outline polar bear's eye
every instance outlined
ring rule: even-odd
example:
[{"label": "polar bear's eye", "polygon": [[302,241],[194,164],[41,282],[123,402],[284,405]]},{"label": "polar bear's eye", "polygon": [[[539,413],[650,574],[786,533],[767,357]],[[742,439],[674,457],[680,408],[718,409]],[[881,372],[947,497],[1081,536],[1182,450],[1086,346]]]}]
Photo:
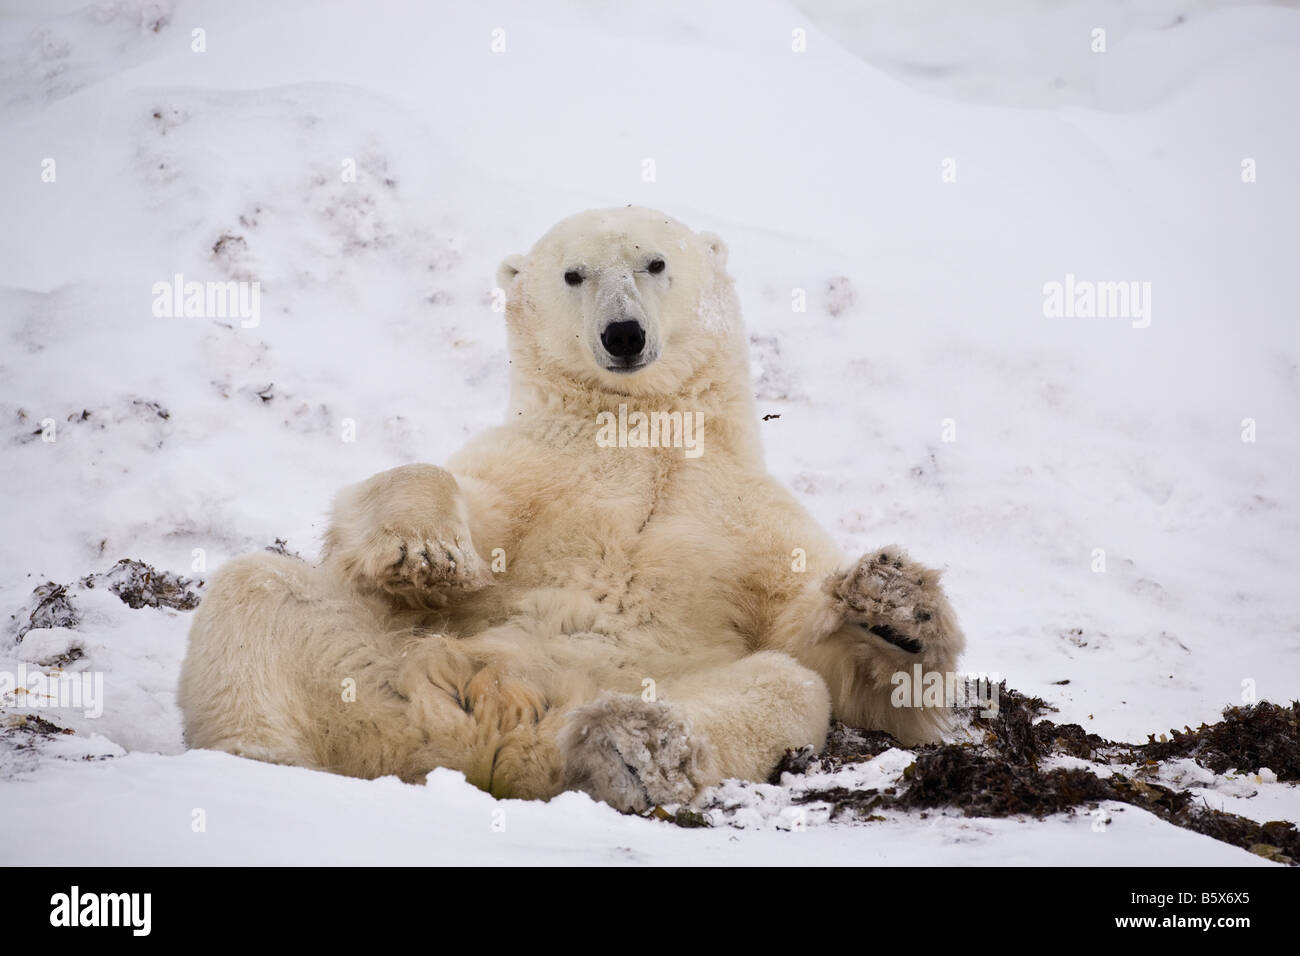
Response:
[{"label": "polar bear's eye", "polygon": [[581,274],[576,271],[569,271],[564,274],[564,279],[567,284],[571,286],[577,286],[581,284],[583,280]]},{"label": "polar bear's eye", "polygon": [[665,267],[665,262],[661,259],[655,259],[648,264],[647,269],[651,274],[657,274],[663,271]]}]

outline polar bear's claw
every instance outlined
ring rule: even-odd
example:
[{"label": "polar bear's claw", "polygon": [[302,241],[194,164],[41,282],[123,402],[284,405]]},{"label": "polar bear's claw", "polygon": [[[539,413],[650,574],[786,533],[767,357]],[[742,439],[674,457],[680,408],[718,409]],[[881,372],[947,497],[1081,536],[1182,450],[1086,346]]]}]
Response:
[{"label": "polar bear's claw", "polygon": [[846,620],[857,624],[875,640],[910,655],[948,656],[962,645],[963,639],[957,627],[955,615],[938,583],[940,572],[911,561],[900,548],[886,547],[865,555],[852,568],[833,583],[833,593],[841,603]]},{"label": "polar bear's claw", "polygon": [[405,536],[389,532],[378,547],[379,553],[387,555],[372,562],[374,583],[390,593],[413,592],[463,592],[475,590],[489,583],[490,577],[477,554],[458,537],[448,541],[441,538],[426,538],[418,536]]},{"label": "polar bear's claw", "polygon": [[907,637],[900,634],[888,625],[878,624],[874,626],[867,627],[868,631],[885,641],[909,653],[918,654],[924,649],[922,643],[914,638]]}]

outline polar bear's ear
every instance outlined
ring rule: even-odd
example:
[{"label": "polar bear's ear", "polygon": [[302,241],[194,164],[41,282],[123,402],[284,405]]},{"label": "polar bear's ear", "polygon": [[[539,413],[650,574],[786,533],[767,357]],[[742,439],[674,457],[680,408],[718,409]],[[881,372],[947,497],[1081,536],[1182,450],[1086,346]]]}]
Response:
[{"label": "polar bear's ear", "polygon": [[517,254],[509,256],[500,263],[495,278],[500,289],[508,291],[515,278],[524,266],[524,256]]},{"label": "polar bear's ear", "polygon": [[719,268],[725,268],[728,256],[728,249],[724,241],[718,235],[711,233],[702,233],[700,236],[706,247],[714,258]]}]

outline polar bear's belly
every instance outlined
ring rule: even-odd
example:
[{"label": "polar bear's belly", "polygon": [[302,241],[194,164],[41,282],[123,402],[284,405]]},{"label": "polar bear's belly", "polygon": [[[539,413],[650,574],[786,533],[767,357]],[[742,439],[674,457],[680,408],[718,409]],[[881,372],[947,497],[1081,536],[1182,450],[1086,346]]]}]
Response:
[{"label": "polar bear's belly", "polygon": [[728,658],[744,652],[744,638],[736,629],[737,614],[728,601],[733,589],[734,542],[729,542],[722,523],[701,514],[676,511],[669,500],[656,509],[636,510],[617,502],[594,500],[582,509],[560,501],[543,510],[531,531],[520,539],[515,557],[495,589],[507,615],[536,640],[556,642],[556,659],[602,657],[612,666],[642,660],[650,652],[696,656],[702,653]]}]

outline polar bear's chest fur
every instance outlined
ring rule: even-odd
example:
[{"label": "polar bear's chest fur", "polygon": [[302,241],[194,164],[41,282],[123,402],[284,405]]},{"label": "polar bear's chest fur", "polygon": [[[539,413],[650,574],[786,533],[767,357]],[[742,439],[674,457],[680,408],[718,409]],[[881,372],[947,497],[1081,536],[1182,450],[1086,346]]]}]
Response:
[{"label": "polar bear's chest fur", "polygon": [[745,641],[733,601],[738,567],[751,558],[738,544],[752,519],[743,489],[753,477],[727,449],[712,449],[692,459],[679,448],[599,447],[585,427],[567,441],[541,441],[531,436],[485,446],[530,463],[527,474],[511,474],[506,460],[486,461],[467,448],[468,473],[492,476],[493,487],[508,489],[495,506],[512,512],[510,539],[495,540],[490,522],[473,533],[481,553],[497,555],[495,582],[469,612],[468,631],[524,620],[532,640],[553,643],[551,656],[572,663],[595,656],[638,659],[655,650],[702,652],[727,657],[743,652]]}]

